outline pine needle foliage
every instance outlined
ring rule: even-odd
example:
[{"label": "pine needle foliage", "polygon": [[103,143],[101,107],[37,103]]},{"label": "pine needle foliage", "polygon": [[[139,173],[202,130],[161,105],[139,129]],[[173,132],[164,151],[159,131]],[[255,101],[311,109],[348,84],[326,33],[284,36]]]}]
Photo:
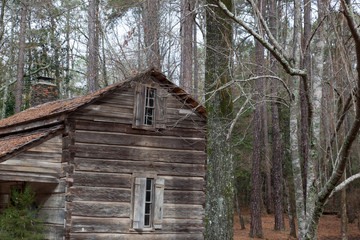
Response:
[{"label": "pine needle foliage", "polygon": [[44,227],[41,220],[36,218],[39,209],[33,209],[34,204],[35,200],[35,193],[28,184],[22,192],[17,189],[13,189],[11,192],[11,199],[9,207],[2,211],[0,215],[0,240],[7,240],[20,239],[27,240],[39,240],[44,239]]}]

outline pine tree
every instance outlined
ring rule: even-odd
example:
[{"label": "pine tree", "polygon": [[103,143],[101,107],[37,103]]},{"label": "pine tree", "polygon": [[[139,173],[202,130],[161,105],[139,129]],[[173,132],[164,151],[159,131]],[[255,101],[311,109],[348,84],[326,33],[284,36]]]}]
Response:
[{"label": "pine tree", "polygon": [[24,191],[20,191],[17,189],[13,189],[11,192],[11,196],[10,203],[9,207],[4,210],[0,216],[0,239],[7,240],[19,239],[28,240],[39,240],[44,239],[44,227],[41,223],[43,222],[35,217],[38,213],[38,209],[33,209],[34,204],[35,200],[35,194],[29,185],[26,185]]}]

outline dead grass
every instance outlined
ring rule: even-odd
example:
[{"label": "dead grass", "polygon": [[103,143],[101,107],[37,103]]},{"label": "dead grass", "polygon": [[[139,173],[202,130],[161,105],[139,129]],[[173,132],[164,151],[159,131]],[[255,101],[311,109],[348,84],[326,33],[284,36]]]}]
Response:
[{"label": "dead grass", "polygon": [[[338,218],[334,215],[323,215],[320,221],[318,233],[318,240],[340,240],[340,226],[341,228],[340,218]],[[294,240],[296,239],[289,236],[289,226],[287,216],[285,220],[286,226],[286,231],[274,231],[274,214],[262,214],[262,223],[264,238],[262,239],[269,240]],[[250,215],[248,211],[244,211],[246,212],[242,214],[245,219],[245,230],[240,230],[240,222],[238,216],[235,216],[234,221],[234,240],[250,240],[254,239],[248,236],[250,227]],[[357,227],[357,222],[352,224],[348,224],[348,240],[360,240],[360,232]]]}]

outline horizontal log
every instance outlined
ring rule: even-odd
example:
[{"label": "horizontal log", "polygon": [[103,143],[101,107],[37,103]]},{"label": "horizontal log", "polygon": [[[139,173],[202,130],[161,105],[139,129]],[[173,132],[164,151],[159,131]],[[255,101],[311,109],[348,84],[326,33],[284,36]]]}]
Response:
[{"label": "horizontal log", "polygon": [[205,151],[205,139],[198,139],[194,140],[190,139],[183,139],[178,137],[158,136],[139,135],[119,133],[115,133],[97,132],[91,131],[77,130],[75,136],[75,141],[81,143],[105,144],[116,145],[138,146],[145,147],[152,147],[170,149],[181,149],[190,150]]},{"label": "horizontal log", "polygon": [[132,233],[124,234],[102,233],[75,233],[71,234],[71,239],[74,240],[95,240],[99,239],[106,240],[203,240],[204,238],[202,233],[192,233],[194,234],[186,233],[156,233],[152,232],[146,233],[147,232],[142,233],[134,232]]},{"label": "horizontal log", "polygon": [[74,216],[78,216],[97,217],[108,217],[112,218],[117,217],[122,218],[126,217],[129,218],[131,213],[131,206],[129,201],[129,203],[107,202],[73,202],[68,204],[68,208],[71,212],[73,217]]},{"label": "horizontal log", "polygon": [[31,152],[24,152],[5,161],[3,164],[8,163],[11,161],[18,161],[18,163],[22,161],[40,162],[56,163],[61,162],[61,153],[51,154],[35,152],[29,153]]},{"label": "horizontal log", "polygon": [[[9,159],[4,162],[0,163],[0,169],[4,169],[4,170],[11,166],[14,168],[13,171],[22,170],[25,168],[29,168],[34,169],[34,168],[47,169],[52,169],[52,171],[39,171],[42,172],[59,172],[61,165],[60,159],[57,159],[60,161],[56,162],[47,162],[47,161],[43,159],[39,160],[41,161],[25,159],[27,160],[19,160]],[[33,171],[36,172],[40,172],[38,171]],[[4,166],[6,167],[1,167]]]},{"label": "horizontal log", "polygon": [[161,149],[156,149],[141,147],[116,146],[104,145],[98,145],[84,144],[76,143],[76,145],[70,149],[75,152],[75,157],[79,157],[86,158],[88,157],[93,158],[114,159],[125,160],[143,160],[161,162],[181,163],[196,164],[204,164],[206,160],[206,153],[201,151],[193,151]]},{"label": "horizontal log", "polygon": [[69,119],[80,120],[85,120],[99,122],[106,122],[113,123],[111,122],[118,123],[127,124],[131,125],[133,120],[131,119],[133,118],[127,118],[113,117],[109,117],[93,115],[79,113],[75,112],[69,116]]},{"label": "horizontal log", "polygon": [[66,197],[66,200],[70,202],[75,201],[97,201],[118,202],[130,202],[131,200],[131,190],[129,189],[107,188],[93,187],[72,187],[68,189],[68,193]]},{"label": "horizontal log", "polygon": [[[86,232],[109,233],[127,233],[131,227],[131,220],[128,218],[91,218],[73,217],[72,220],[71,232]],[[189,232],[197,233],[195,232],[202,233],[204,228],[202,220],[194,219],[163,219],[163,225],[162,232],[184,232],[191,233]]]},{"label": "horizontal log", "polygon": [[165,189],[168,190],[190,190],[194,191],[196,190],[201,191],[205,190],[205,185],[206,183],[203,177],[190,177],[188,176],[184,177],[166,176],[162,176],[160,177],[165,179]]},{"label": "horizontal log", "polygon": [[205,211],[202,205],[179,204],[164,204],[163,211],[164,211],[163,216],[164,218],[185,219],[200,219],[200,220],[204,218]]},{"label": "horizontal log", "polygon": [[167,232],[186,232],[191,233],[189,232],[196,233],[202,233],[204,229],[204,224],[202,219],[169,219],[165,218],[164,217],[162,226],[162,231]]},{"label": "horizontal log", "polygon": [[131,121],[133,117],[133,113],[128,113],[116,111],[104,111],[88,109],[82,109],[82,110],[77,112],[77,114],[79,114],[86,115],[84,114],[96,116],[117,118],[117,117],[126,119],[127,118],[131,119]]},{"label": "horizontal log", "polygon": [[72,217],[71,226],[71,231],[72,233],[79,232],[101,232],[106,233],[110,232],[117,233],[115,232],[121,233],[128,232],[131,226],[131,222],[130,218],[91,218],[79,217],[76,216]]},{"label": "horizontal log", "polygon": [[118,173],[148,172],[164,175],[191,176],[197,176],[201,177],[205,176],[205,165],[201,164],[190,164],[168,163],[164,163],[144,161],[136,161],[114,160],[109,160],[88,158],[75,158],[75,162],[76,170],[85,171],[107,172]]},{"label": "horizontal log", "polygon": [[44,174],[39,174],[27,172],[12,172],[4,171],[0,170],[0,180],[5,181],[9,181],[30,182],[34,182],[53,183],[57,183],[59,182],[57,174],[56,175]]},{"label": "horizontal log", "polygon": [[16,166],[5,164],[4,164],[6,161],[2,163],[0,163],[0,167],[1,171],[14,172],[21,172],[26,173],[24,172],[37,173],[42,173],[49,174],[58,175],[60,171],[60,168],[48,167],[40,167],[24,166],[20,166],[14,165]]},{"label": "horizontal log", "polygon": [[85,112],[89,110],[94,111],[106,112],[115,113],[119,113],[128,114],[132,116],[133,112],[133,107],[132,105],[116,104],[101,103],[97,103],[95,104],[91,104],[84,108]]},{"label": "horizontal log", "polygon": [[131,175],[129,174],[120,174],[104,173],[84,172],[75,172],[72,176],[74,180],[73,181],[73,185],[76,186],[83,186],[104,187],[127,188],[131,188]]},{"label": "horizontal log", "polygon": [[201,191],[166,191],[165,189],[164,198],[164,203],[179,204],[188,204],[203,205],[205,202],[205,192]]},{"label": "horizontal log", "polygon": [[128,125],[114,122],[115,123],[101,122],[95,122],[83,120],[76,120],[76,129],[79,130],[97,131],[106,132],[115,132],[133,134],[147,135],[160,136],[171,136],[180,137],[191,140],[191,138],[196,138],[192,140],[205,139],[206,132],[192,129],[183,129],[179,128],[173,129],[167,129],[159,131],[150,131],[139,129],[132,129],[132,125]]}]

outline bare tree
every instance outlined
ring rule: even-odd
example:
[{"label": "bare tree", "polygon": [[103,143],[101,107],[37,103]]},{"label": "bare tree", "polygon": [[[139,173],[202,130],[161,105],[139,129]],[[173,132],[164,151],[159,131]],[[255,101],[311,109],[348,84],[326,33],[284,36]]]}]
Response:
[{"label": "bare tree", "polygon": [[99,28],[98,24],[99,18],[98,19],[99,7],[99,0],[89,0],[88,13],[88,71],[87,75],[88,75],[88,92],[96,92],[99,88],[98,78],[99,65],[98,67],[99,57]]},{"label": "bare tree", "polygon": [[146,61],[149,68],[152,66],[161,69],[161,60],[159,44],[159,31],[158,4],[158,0],[145,0],[143,8],[144,30],[144,41],[146,57]]},{"label": "bare tree", "polygon": [[15,113],[21,112],[22,100],[23,81],[24,75],[24,66],[25,46],[26,24],[26,18],[28,6],[28,0],[22,0],[21,3],[22,7],[21,12],[21,21],[20,25],[19,44],[19,48],[17,66],[17,81],[16,85],[15,104]]},{"label": "bare tree", "polygon": [[[302,16],[301,11],[301,0],[295,0],[293,8],[294,9],[293,26],[294,33],[291,48],[291,56],[272,35],[264,18],[260,21],[266,32],[266,39],[257,33],[252,26],[247,23],[240,17],[236,16],[220,1],[215,1],[222,10],[232,19],[243,27],[269,50],[283,67],[286,72],[291,76],[290,87],[291,92],[289,105],[290,113],[290,145],[292,166],[294,183],[297,187],[295,192],[299,235],[299,239],[314,239],[316,235],[317,227],[325,204],[333,192],[337,191],[336,186],[339,182],[344,171],[351,147],[359,132],[360,124],[360,30],[357,28],[358,24],[350,0],[341,0],[343,6],[349,29],[355,43],[357,62],[357,67],[356,88],[354,96],[356,99],[354,108],[355,110],[355,119],[335,156],[334,169],[326,181],[323,186],[319,185],[313,173],[314,165],[316,158],[318,143],[313,146],[308,157],[311,157],[308,162],[308,169],[306,177],[306,192],[307,200],[304,199],[304,190],[301,171],[300,153],[298,136],[299,132],[298,127],[298,115],[301,98],[299,92],[299,85],[301,78],[309,79],[306,71],[301,65],[303,57],[301,50]],[[313,137],[318,130],[318,126],[310,125]],[[256,13],[260,11],[252,0],[248,0]],[[350,177],[343,182],[347,184],[354,180]],[[319,24],[321,24],[321,19],[318,20]]]},{"label": "bare tree", "polygon": [[192,86],[193,64],[193,36],[194,14],[194,0],[182,0],[181,3],[182,7],[181,12],[181,54],[180,77],[180,86],[185,90],[190,93]]}]

